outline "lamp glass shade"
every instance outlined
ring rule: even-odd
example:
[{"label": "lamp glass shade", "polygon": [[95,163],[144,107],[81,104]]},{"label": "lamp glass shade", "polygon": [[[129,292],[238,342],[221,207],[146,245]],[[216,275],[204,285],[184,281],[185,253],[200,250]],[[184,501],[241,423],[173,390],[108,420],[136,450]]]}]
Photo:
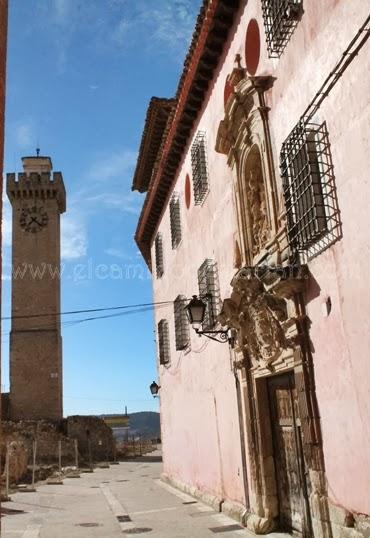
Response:
[{"label": "lamp glass shade", "polygon": [[195,324],[202,324],[204,320],[206,309],[206,304],[200,299],[196,296],[193,297],[185,308],[186,310],[189,321],[192,325]]},{"label": "lamp glass shade", "polygon": [[150,390],[152,395],[155,396],[158,394],[159,388],[158,384],[154,381],[153,381],[150,386]]}]

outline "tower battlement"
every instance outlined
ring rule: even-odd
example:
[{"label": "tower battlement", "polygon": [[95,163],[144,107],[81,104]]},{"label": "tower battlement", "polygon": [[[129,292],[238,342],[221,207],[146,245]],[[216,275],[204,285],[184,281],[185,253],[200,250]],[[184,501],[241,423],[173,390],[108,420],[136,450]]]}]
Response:
[{"label": "tower battlement", "polygon": [[56,199],[61,213],[65,212],[66,208],[66,194],[63,179],[61,172],[56,172],[46,171],[40,172],[31,171],[33,172],[12,173],[8,173],[6,184],[7,194],[11,202],[16,199],[33,200],[45,200]]}]

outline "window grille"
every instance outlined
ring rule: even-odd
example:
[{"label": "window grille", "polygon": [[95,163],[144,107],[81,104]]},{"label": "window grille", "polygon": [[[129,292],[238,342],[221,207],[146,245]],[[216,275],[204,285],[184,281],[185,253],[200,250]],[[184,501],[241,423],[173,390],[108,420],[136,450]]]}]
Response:
[{"label": "window grille", "polygon": [[170,203],[170,224],[171,232],[172,248],[175,249],[179,245],[182,236],[181,227],[180,203],[179,196],[176,192],[172,197]]},{"label": "window grille", "polygon": [[303,12],[302,0],[262,0],[262,7],[267,46],[270,57],[280,57],[288,42]]},{"label": "window grille", "polygon": [[193,187],[195,204],[201,204],[203,201],[209,189],[208,176],[207,164],[206,141],[205,132],[199,131],[196,136],[191,149],[191,161],[192,165]]},{"label": "window grille", "polygon": [[205,301],[207,306],[203,324],[203,330],[212,329],[216,324],[217,318],[220,308],[220,295],[217,264],[213,259],[206,259],[198,270],[198,277],[199,295],[202,300]]},{"label": "window grille", "polygon": [[283,144],[280,156],[280,163],[287,217],[287,227],[290,245],[292,252],[299,255],[301,261],[306,261],[332,244],[341,234],[341,228],[334,179],[333,168],[326,124],[318,125],[308,123],[301,119]]},{"label": "window grille", "polygon": [[155,240],[155,252],[156,272],[157,278],[159,278],[163,275],[164,271],[163,250],[163,243],[162,234],[158,233]]},{"label": "window grille", "polygon": [[158,322],[158,336],[159,354],[160,364],[164,365],[170,363],[170,350],[169,333],[168,320],[163,319]]},{"label": "window grille", "polygon": [[176,350],[182,350],[188,347],[190,341],[189,328],[189,324],[185,309],[187,302],[186,296],[180,295],[174,300],[174,312],[175,326]]}]

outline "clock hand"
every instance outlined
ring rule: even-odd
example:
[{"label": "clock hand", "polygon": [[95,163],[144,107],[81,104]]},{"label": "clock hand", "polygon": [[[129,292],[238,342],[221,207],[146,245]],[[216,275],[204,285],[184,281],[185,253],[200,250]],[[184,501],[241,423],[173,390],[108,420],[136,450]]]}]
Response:
[{"label": "clock hand", "polygon": [[31,219],[31,223],[34,222],[40,226],[42,226],[39,222],[36,217],[30,217]]}]

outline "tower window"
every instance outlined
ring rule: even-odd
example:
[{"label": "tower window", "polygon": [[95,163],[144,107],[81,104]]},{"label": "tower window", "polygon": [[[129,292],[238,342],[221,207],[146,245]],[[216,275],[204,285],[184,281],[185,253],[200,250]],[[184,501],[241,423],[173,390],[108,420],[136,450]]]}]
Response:
[{"label": "tower window", "polygon": [[170,204],[170,224],[171,232],[172,248],[175,249],[179,245],[182,236],[181,227],[180,202],[178,193],[174,193],[171,199]]},{"label": "tower window", "polygon": [[164,271],[163,250],[163,243],[162,234],[159,232],[156,237],[155,242],[155,254],[156,272],[157,278],[159,278],[163,275]]},{"label": "tower window", "polygon": [[303,9],[302,0],[262,0],[262,8],[267,45],[269,57],[280,57],[288,42],[303,13]]},{"label": "tower window", "polygon": [[182,350],[188,347],[190,341],[189,328],[189,324],[186,313],[185,308],[187,301],[185,295],[179,295],[174,302],[174,312],[175,326],[176,350]]},{"label": "tower window", "polygon": [[158,322],[158,336],[159,354],[160,364],[163,365],[170,363],[170,348],[169,335],[169,331],[168,320],[163,319]]},{"label": "tower window", "polygon": [[207,306],[203,324],[203,330],[212,329],[216,324],[218,315],[220,308],[220,294],[218,274],[217,263],[211,259],[206,259],[198,270],[198,279],[199,295],[202,300],[205,301]]},{"label": "tower window", "polygon": [[192,165],[193,187],[195,204],[201,204],[203,201],[207,193],[209,188],[207,164],[206,143],[206,139],[205,132],[199,131],[196,136],[191,149],[191,161]]},{"label": "tower window", "polygon": [[340,225],[329,142],[325,123],[318,125],[307,123],[302,119],[296,126],[283,144],[280,155],[280,164],[283,183],[283,189],[287,218],[287,228],[291,250],[295,253],[300,254],[300,258],[310,258],[332,244],[340,235]]}]

